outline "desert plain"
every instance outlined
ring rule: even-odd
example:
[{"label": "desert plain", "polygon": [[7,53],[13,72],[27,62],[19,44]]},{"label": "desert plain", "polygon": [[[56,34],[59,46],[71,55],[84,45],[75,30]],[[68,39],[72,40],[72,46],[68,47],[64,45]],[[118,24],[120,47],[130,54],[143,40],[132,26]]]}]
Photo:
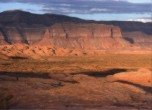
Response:
[{"label": "desert plain", "polygon": [[148,110],[152,109],[151,102],[152,104],[152,78],[151,74],[152,70],[152,60],[151,53],[124,53],[109,53],[104,53],[99,56],[61,56],[43,57],[40,59],[36,59],[21,57],[10,57],[1,54],[0,63],[0,108],[6,109],[46,109],[78,110],[112,110]]},{"label": "desert plain", "polygon": [[0,13],[0,109],[29,109],[33,110],[37,109],[60,110],[152,110],[152,30],[152,22],[120,21],[98,21],[81,19],[64,15],[52,14],[38,14],[17,10],[12,10],[10,11],[5,11]]}]

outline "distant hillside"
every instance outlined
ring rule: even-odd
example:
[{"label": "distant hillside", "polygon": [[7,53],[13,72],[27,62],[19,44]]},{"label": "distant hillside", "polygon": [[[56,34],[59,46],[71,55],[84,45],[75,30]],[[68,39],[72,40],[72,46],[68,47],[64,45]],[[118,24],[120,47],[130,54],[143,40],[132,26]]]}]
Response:
[{"label": "distant hillside", "polygon": [[[124,40],[128,41],[132,44],[136,42],[137,35],[140,36],[140,42],[144,42],[145,40],[151,42],[151,41],[147,40],[152,37],[152,23],[133,22],[125,21],[101,21],[85,20],[73,17],[65,16],[66,15],[46,14],[35,14],[18,10],[13,10],[15,11],[7,11],[0,13],[0,44],[4,44],[6,43],[10,44],[15,43],[24,43],[28,44],[39,43],[43,41],[43,45],[45,40],[46,41],[48,42],[45,44],[51,44],[66,47],[80,45],[77,47],[86,47],[83,45],[87,45],[89,47],[95,47],[95,48],[99,47],[98,49],[104,48],[108,48],[113,47],[114,44],[118,44],[118,48],[120,45],[127,45],[122,43],[125,43],[123,42],[115,42],[115,39],[111,37],[114,35],[119,35],[114,37],[123,37],[122,40]],[[85,42],[79,40],[79,43],[77,39],[84,39],[84,38],[88,40],[83,41],[87,41],[90,42],[90,45],[85,43]],[[71,36],[75,36],[75,40],[73,39],[75,41],[70,40],[66,40],[74,37]],[[105,37],[110,38],[112,39],[110,40],[104,40]],[[69,46],[65,46],[68,42]],[[73,44],[73,42],[77,42],[76,44]],[[62,40],[58,42],[56,40]],[[93,38],[95,39],[91,40],[89,40]],[[101,38],[100,40],[96,38]],[[108,42],[106,43],[104,45],[104,42]],[[62,39],[65,38],[67,39]],[[49,40],[52,39],[54,40]]]}]

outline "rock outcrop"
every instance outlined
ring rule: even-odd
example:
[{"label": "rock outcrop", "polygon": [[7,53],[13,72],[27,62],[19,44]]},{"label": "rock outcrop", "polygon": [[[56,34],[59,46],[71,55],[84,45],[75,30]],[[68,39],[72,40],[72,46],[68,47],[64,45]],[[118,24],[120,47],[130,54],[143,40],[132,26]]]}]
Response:
[{"label": "rock outcrop", "polygon": [[[94,22],[95,23],[76,18],[66,17],[67,16],[53,15],[38,15],[25,12],[22,12],[19,11],[15,12],[4,12],[0,14],[0,38],[0,44],[3,44],[0,47],[1,52],[0,52],[2,55],[6,55],[9,57],[15,56],[20,57],[25,57],[37,59],[44,56],[70,56],[93,55],[97,55],[103,52],[103,50],[114,49],[120,49],[128,47],[130,44],[122,38],[122,34],[121,29],[117,26],[103,24]],[[15,17],[12,13],[16,13]],[[1,17],[3,17],[6,19],[2,19]],[[34,21],[30,19],[35,19]]]},{"label": "rock outcrop", "polygon": [[92,23],[84,24],[64,23],[62,24],[55,24],[50,27],[47,29],[46,30],[42,39],[39,43],[42,44],[50,44],[55,47],[55,46],[59,47],[68,48],[87,49],[94,49],[92,50],[100,49],[119,48],[121,48],[128,44],[122,39],[122,36],[120,28],[114,26],[110,26],[101,24],[96,24]]},{"label": "rock outcrop", "polygon": [[[34,14],[17,10],[18,11],[8,11],[0,13],[0,45],[8,44],[15,45],[13,44],[35,45],[40,45],[38,46],[45,45],[50,46],[53,48],[73,49],[90,50],[94,50],[121,49],[125,49],[136,46],[143,46],[140,44],[136,45],[135,41],[138,39],[136,34],[134,34],[134,31],[138,31],[147,35],[151,36],[151,27],[152,23],[127,22],[109,22],[99,21],[101,22],[83,20],[78,18],[70,17],[62,15],[49,14],[37,15],[39,14]],[[140,34],[143,42],[145,41],[143,35]]]},{"label": "rock outcrop", "polygon": [[3,35],[2,34],[1,32],[0,35],[0,45],[5,44],[6,43]]},{"label": "rock outcrop", "polygon": [[139,46],[144,49],[145,48],[147,48],[152,49],[152,34],[149,35],[141,32],[140,31],[137,31],[133,32],[127,32],[123,33],[123,38],[127,40],[132,44],[138,46]]},{"label": "rock outcrop", "polygon": [[[101,49],[120,48],[126,47],[127,43],[125,40],[123,40],[120,28],[115,26],[109,25],[100,24],[92,23],[82,23],[84,24],[76,23],[57,23],[48,27],[38,28],[34,28],[14,27],[6,27],[1,29],[1,39],[2,42],[6,42],[12,44],[20,43],[32,45],[50,45],[54,47],[80,49],[90,49],[94,50]],[[5,32],[5,35],[2,33],[3,32]]]},{"label": "rock outcrop", "polygon": [[151,87],[152,81],[151,77],[152,73],[149,69],[144,68],[140,68],[138,71],[126,72],[118,73],[108,78],[110,79],[107,80],[111,81],[110,80],[112,81],[125,82],[127,83],[128,81],[128,85],[130,83],[131,84],[132,83],[133,84],[137,84],[145,86],[147,86]]}]

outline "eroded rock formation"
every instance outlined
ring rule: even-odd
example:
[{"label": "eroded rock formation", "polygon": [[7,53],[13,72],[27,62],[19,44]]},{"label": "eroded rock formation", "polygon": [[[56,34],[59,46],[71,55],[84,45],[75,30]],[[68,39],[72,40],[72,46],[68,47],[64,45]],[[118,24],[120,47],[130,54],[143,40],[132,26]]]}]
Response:
[{"label": "eroded rock formation", "polygon": [[[144,43],[148,41],[150,42],[151,34],[150,30],[151,26],[151,22],[146,24],[135,22],[134,23],[128,22],[102,22],[82,20],[82,19],[70,17],[62,15],[46,14],[42,15],[34,14],[28,12],[18,11],[9,11],[0,13],[0,45],[9,45],[7,46],[1,46],[1,49],[5,50],[8,55],[11,47],[15,48],[17,44],[23,45],[27,45],[24,47],[32,48],[30,53],[37,53],[41,52],[41,46],[46,46],[47,50],[47,55],[53,54],[54,55],[60,53],[65,54],[70,53],[78,55],[88,52],[88,50],[94,51],[99,50],[114,50],[121,49],[119,50],[132,49],[140,49],[140,46],[145,47],[150,46]],[[18,54],[22,51],[27,54],[23,49],[19,48],[22,50],[17,50],[18,48],[16,48],[14,54]],[[145,37],[148,33],[150,36]],[[133,31],[139,31],[137,33]],[[48,49],[52,47],[52,50]],[[35,49],[38,47],[40,49]],[[46,53],[45,51],[41,53]],[[138,34],[143,33],[145,34]],[[145,42],[146,37],[147,39]],[[86,52],[79,52],[84,51]]]},{"label": "eroded rock formation", "polygon": [[[13,44],[19,43],[28,44],[33,45],[31,44],[40,45],[50,45],[56,47],[68,48],[87,49],[100,49],[119,48],[126,47],[127,43],[125,40],[123,40],[120,28],[115,26],[109,25],[100,24],[90,23],[85,24],[87,23],[82,24],[78,23],[57,23],[53,25],[48,27],[38,28],[26,28],[18,27],[11,28],[5,27],[5,29],[3,28],[0,35],[1,35],[1,39],[3,42],[7,42]],[[5,32],[6,35],[3,34],[2,31],[6,31]]]}]

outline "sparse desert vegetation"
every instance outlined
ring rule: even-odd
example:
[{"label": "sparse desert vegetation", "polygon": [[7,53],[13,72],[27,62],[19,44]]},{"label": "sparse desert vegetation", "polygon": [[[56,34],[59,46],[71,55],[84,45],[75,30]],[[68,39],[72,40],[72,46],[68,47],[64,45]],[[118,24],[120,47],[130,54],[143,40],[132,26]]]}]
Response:
[{"label": "sparse desert vegetation", "polygon": [[152,28],[152,23],[149,15],[151,11],[151,7],[150,0],[135,1],[127,0],[55,0],[11,0],[0,0],[0,18],[0,109],[10,109],[19,110],[25,109],[64,110],[152,110]]},{"label": "sparse desert vegetation", "polygon": [[152,109],[151,105],[152,101],[152,88],[151,84],[152,82],[151,77],[152,66],[151,68],[152,60],[151,54],[114,54],[106,53],[102,55],[94,57],[89,56],[53,57],[45,57],[40,60],[36,60],[25,58],[16,57],[4,58],[1,57],[0,62],[0,106],[1,108],[22,109],[20,108],[29,109],[41,108],[44,109],[46,108],[51,109],[68,109],[73,110],[78,109],[82,110],[87,109],[97,109],[102,110],[109,109],[107,110],[115,109],[113,110],[121,109],[126,110],[135,109],[141,109],[148,110]]},{"label": "sparse desert vegetation", "polygon": [[35,60],[26,58],[14,57],[10,57],[9,60],[1,60],[0,65],[0,67],[1,71],[5,71],[10,72],[8,71],[15,72],[17,71],[22,72],[63,72],[61,73],[70,71],[69,72],[69,73],[73,72],[92,71],[99,71],[105,68],[121,68],[130,69],[147,68],[151,68],[152,60],[151,53],[147,54],[115,54],[110,53],[106,54],[102,54],[101,56],[76,56],[58,57],[53,56],[51,57],[45,57],[40,60]]}]

